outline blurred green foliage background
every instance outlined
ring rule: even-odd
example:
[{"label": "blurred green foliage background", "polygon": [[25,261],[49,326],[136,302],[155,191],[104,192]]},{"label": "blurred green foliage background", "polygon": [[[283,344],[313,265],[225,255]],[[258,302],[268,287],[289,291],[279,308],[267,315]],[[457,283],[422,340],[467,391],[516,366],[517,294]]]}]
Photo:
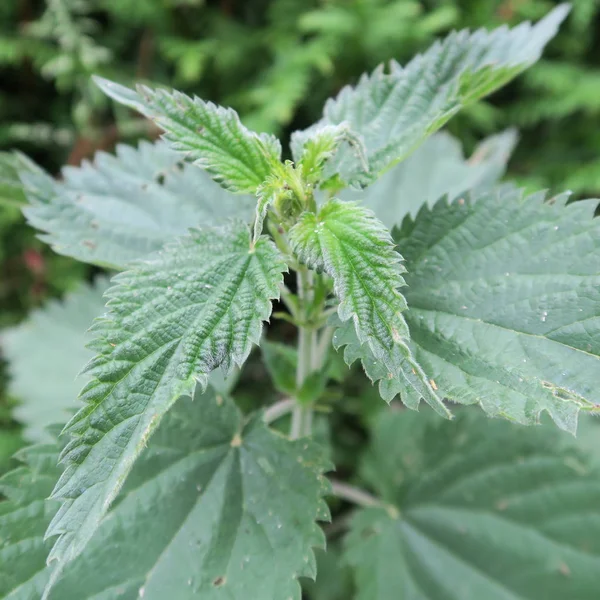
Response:
[{"label": "blurred green foliage background", "polygon": [[[0,150],[17,148],[54,173],[64,164],[76,165],[99,150],[111,150],[117,142],[133,142],[140,137],[154,137],[159,133],[125,108],[112,105],[89,80],[92,73],[130,84],[135,80],[174,87],[235,108],[249,127],[288,136],[292,130],[306,126],[318,118],[324,101],[363,73],[392,58],[402,63],[453,29],[487,27],[539,18],[559,2],[535,0],[6,0],[0,4]],[[579,196],[600,196],[600,0],[574,0],[570,17],[540,63],[488,101],[477,104],[451,123],[450,129],[470,150],[481,137],[513,125],[520,129],[521,140],[511,162],[509,175],[529,188],[571,189]],[[23,222],[18,201],[5,193],[4,181],[11,159],[4,155],[0,170],[0,327],[15,323],[49,296],[61,295],[81,279],[93,276],[89,267],[52,254]],[[0,472],[4,459],[19,443],[18,427],[10,419],[10,400],[5,394],[6,371],[0,368]]]}]

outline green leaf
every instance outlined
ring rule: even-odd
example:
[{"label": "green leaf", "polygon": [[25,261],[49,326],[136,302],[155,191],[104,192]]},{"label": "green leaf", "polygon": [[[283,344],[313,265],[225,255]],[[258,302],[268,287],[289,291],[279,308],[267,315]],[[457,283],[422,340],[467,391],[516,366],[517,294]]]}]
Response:
[{"label": "green leaf", "polygon": [[52,300],[42,308],[33,312],[26,321],[0,334],[3,353],[9,367],[9,393],[22,401],[13,411],[15,418],[23,423],[25,438],[34,441],[50,441],[46,427],[59,421],[65,422],[79,406],[76,400],[82,384],[76,377],[82,366],[93,357],[93,353],[84,346],[90,338],[86,333],[95,318],[104,312],[103,292],[109,287],[106,278],[98,278],[93,286],[85,284],[66,296],[62,302]]},{"label": "green leaf", "polygon": [[490,415],[499,415],[521,423],[537,423],[542,411],[547,411],[561,428],[575,432],[578,409],[595,410],[600,404],[600,277],[600,221],[593,216],[597,201],[579,201],[566,206],[567,194],[545,202],[543,193],[526,197],[518,190],[488,192],[480,197],[467,196],[451,204],[441,200],[433,209],[423,208],[415,221],[407,219],[394,237],[405,257],[408,271],[406,297],[410,309],[406,314],[416,357],[436,383],[440,395],[457,402],[480,404]]},{"label": "green leaf", "polygon": [[94,165],[86,162],[80,168],[70,167],[63,169],[61,181],[57,181],[40,172],[23,177],[30,205],[23,210],[31,225],[45,232],[40,238],[49,243],[55,251],[83,261],[120,270],[132,260],[146,256],[177,236],[185,234],[190,227],[219,225],[232,216],[250,220],[255,202],[252,197],[235,197],[213,183],[200,168],[181,162],[181,156],[167,148],[165,144],[141,142],[138,149],[122,145],[117,147],[116,157],[102,152],[96,154]]},{"label": "green leaf", "polygon": [[242,124],[237,113],[233,109],[221,107],[196,97],[192,98],[178,91],[155,90],[144,86],[138,86],[136,92],[113,82],[97,77],[95,81],[104,92],[115,100],[140,112],[152,120],[165,131],[164,138],[174,150],[184,153],[204,169],[224,188],[237,193],[254,193],[272,171],[273,163],[278,163],[281,155],[281,145],[273,135],[253,133]]},{"label": "green leaf", "polygon": [[59,502],[47,499],[60,473],[60,469],[57,465],[59,449],[55,443],[35,446],[21,450],[18,456],[25,464],[9,472],[0,479],[0,496],[5,495],[7,500],[0,502],[0,597],[6,600],[29,600],[40,598],[49,576],[46,567],[46,557],[51,546],[50,542],[44,540],[44,533],[49,522],[59,507]]},{"label": "green leaf", "polygon": [[93,379],[82,391],[81,398],[86,404],[65,428],[74,436],[61,457],[67,466],[52,495],[63,502],[63,506],[49,527],[47,536],[60,535],[48,560],[59,562],[52,576],[57,578],[63,566],[77,556],[88,542],[149,437],[171,405],[183,394],[191,393],[197,380],[204,387],[210,372],[221,365],[226,374],[232,365],[241,365],[260,336],[262,323],[271,313],[271,299],[278,298],[282,272],[287,269],[273,243],[263,236],[250,251],[250,232],[243,223],[217,229],[194,230],[129,271],[116,275],[117,286],[108,291],[110,313],[96,324],[97,339],[89,346],[98,353],[84,370]]},{"label": "green leaf", "polygon": [[23,204],[25,200],[22,183],[20,178],[20,174],[30,172],[32,173],[39,172],[39,168],[29,159],[24,155],[18,152],[0,152],[0,206],[13,206],[17,207]]},{"label": "green leaf", "polygon": [[297,352],[296,348],[281,343],[268,341],[264,340],[261,344],[261,349],[263,360],[275,387],[279,391],[285,394],[292,396],[296,393],[296,382]]},{"label": "green leaf", "polygon": [[294,160],[301,165],[304,176],[311,184],[318,182],[325,163],[333,156],[342,143],[347,143],[354,152],[359,160],[363,170],[368,171],[368,164],[365,148],[362,139],[352,131],[346,122],[335,125],[325,125],[319,128],[296,132],[292,133],[291,147]]},{"label": "green leaf", "polygon": [[153,600],[199,598],[209,600],[217,598],[275,600],[301,597],[297,577],[315,575],[315,559],[311,546],[324,546],[324,536],[315,521],[329,516],[322,497],[329,489],[322,473],[328,466],[323,460],[320,447],[310,440],[290,441],[270,430],[255,416],[246,423],[232,401],[209,390],[204,394],[197,393],[195,399],[182,398],[163,421],[131,473],[120,501],[104,520],[86,550],[69,567],[50,595],[51,599],[119,598]]},{"label": "green leaf", "polygon": [[404,285],[402,258],[396,251],[388,230],[370,211],[353,203],[332,200],[324,205],[318,214],[306,212],[289,232],[290,242],[301,261],[317,271],[324,271],[333,278],[335,295],[339,298],[338,316],[342,322],[352,320],[359,343],[367,345],[375,360],[384,366],[387,378],[397,381],[402,390],[402,400],[415,409],[422,398],[446,417],[450,415],[412,357],[407,345],[409,333],[402,313],[407,307],[399,288]]},{"label": "green leaf", "polygon": [[404,67],[392,60],[386,73],[382,64],[369,76],[363,76],[357,86],[344,88],[336,99],[329,100],[325,106],[323,117],[311,130],[325,126],[347,123],[351,130],[363,136],[369,163],[369,173],[361,169],[359,160],[350,149],[341,148],[329,162],[330,170],[351,185],[363,187],[375,181],[382,173],[414,151],[425,138],[440,128],[463,107],[499,88],[538,60],[547,42],[556,34],[558,27],[569,11],[568,5],[562,4],[535,25],[524,23],[510,30],[505,25],[491,32],[479,30],[471,34],[467,31],[453,32],[442,42],[436,42],[426,53],[417,56]]},{"label": "green leaf", "polygon": [[296,382],[296,376],[298,356],[296,348],[281,343],[269,341],[261,341],[261,349],[264,362],[275,388],[280,392],[295,397],[300,403],[310,404],[318,400],[322,395],[328,380],[337,378],[339,369],[331,357],[327,357],[321,369],[314,371],[307,376],[298,390]]},{"label": "green leaf", "polygon": [[327,550],[319,550],[315,553],[317,558],[317,577],[316,581],[306,581],[304,588],[310,600],[347,600],[354,597],[353,593],[350,569],[342,562],[341,553],[338,546],[328,541]]},{"label": "green leaf", "polygon": [[442,421],[431,413],[381,412],[371,435],[371,446],[361,466],[363,477],[391,508],[369,508],[360,511],[353,520],[346,542],[346,560],[353,568],[358,591],[356,600],[464,600],[563,599],[595,600],[598,594],[597,575],[600,568],[600,513],[600,476],[576,450],[565,450],[560,431],[547,426],[526,429],[462,409],[453,422]]},{"label": "green leaf", "polygon": [[401,224],[405,216],[410,215],[414,217],[423,205],[431,206],[445,194],[452,200],[465,192],[489,187],[501,177],[517,140],[516,131],[508,130],[500,134],[489,137],[479,144],[469,158],[465,159],[460,142],[444,131],[430,137],[415,152],[402,162],[394,166],[372,185],[360,192],[349,189],[343,191],[339,197],[344,200],[355,200],[374,211],[378,218],[390,228]]},{"label": "green leaf", "polygon": [[[414,358],[407,344],[402,345],[389,356],[388,361],[396,361],[403,366],[400,375],[390,377],[387,365],[383,360],[377,360],[374,353],[369,344],[360,342],[352,321],[341,322],[335,314],[330,320],[329,324],[335,328],[332,342],[335,349],[339,351],[343,347],[343,358],[348,367],[358,360],[372,383],[377,383],[379,394],[389,404],[398,394],[407,406],[415,410],[419,407],[419,397],[410,392],[406,392],[407,380],[410,384],[414,379],[414,388],[426,381],[427,377],[419,364]],[[431,382],[427,382],[428,387],[432,386]],[[445,411],[443,416],[449,416]]]}]

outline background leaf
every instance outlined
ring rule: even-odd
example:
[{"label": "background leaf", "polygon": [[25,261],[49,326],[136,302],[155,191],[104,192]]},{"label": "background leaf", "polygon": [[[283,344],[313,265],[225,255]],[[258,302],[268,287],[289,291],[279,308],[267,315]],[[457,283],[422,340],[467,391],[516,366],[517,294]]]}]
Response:
[{"label": "background leaf", "polygon": [[32,313],[26,321],[15,327],[2,331],[0,338],[4,355],[9,365],[9,392],[21,401],[13,410],[14,417],[23,424],[25,437],[31,441],[51,441],[46,426],[56,422],[65,422],[79,406],[77,402],[83,379],[77,379],[77,375],[83,365],[94,356],[85,346],[91,337],[86,333],[95,318],[101,316],[105,312],[103,294],[108,287],[108,279],[99,277],[93,285],[82,284],[76,291],[66,295],[62,302],[52,300],[42,308]]},{"label": "background leaf", "polygon": [[213,183],[208,176],[195,166],[183,163],[180,155],[168,149],[164,143],[151,144],[142,141],[137,149],[122,145],[118,146],[114,156],[101,152],[96,155],[94,165],[86,162],[79,168],[67,167],[62,170],[62,181],[57,181],[40,172],[24,178],[30,205],[24,211],[30,224],[46,233],[40,237],[52,246],[55,251],[83,261],[120,270],[132,260],[148,255],[176,237],[185,234],[190,227],[219,225],[232,216],[250,221],[255,202],[250,196],[235,197]]},{"label": "background leaf", "polygon": [[358,590],[355,600],[532,600],[595,599],[597,595],[597,574],[600,564],[598,541],[600,537],[600,476],[579,453],[564,448],[562,433],[547,427],[526,429],[461,409],[453,422],[443,421],[431,413],[381,412],[374,425],[372,442],[362,465],[363,478],[395,509],[372,508],[361,510],[353,520],[346,546],[346,559],[353,566]]},{"label": "background leaf", "polygon": [[20,173],[30,172],[34,173],[39,171],[39,167],[24,155],[19,152],[0,152],[0,206],[20,206],[25,200],[22,183],[20,177]]},{"label": "background leaf", "polygon": [[410,309],[406,313],[416,358],[436,382],[440,395],[462,403],[479,403],[489,414],[502,416],[523,423],[538,422],[541,411],[547,411],[561,428],[575,432],[578,409],[593,410],[600,404],[600,279],[598,273],[600,257],[600,221],[592,217],[598,201],[579,201],[566,206],[566,195],[544,202],[544,193],[526,197],[518,190],[506,190],[461,198],[451,204],[440,200],[433,209],[423,208],[415,221],[407,219],[393,237],[406,258],[406,296]]},{"label": "background leaf", "polygon": [[446,132],[440,132],[430,137],[412,154],[405,160],[393,167],[364,191],[344,190],[340,195],[341,199],[358,201],[375,212],[378,218],[387,226],[391,228],[402,223],[405,216],[410,215],[415,217],[423,205],[431,206],[444,195],[448,195],[449,199],[453,199],[463,192],[487,188],[496,182],[502,175],[518,137],[513,129],[490,137],[479,144],[469,158],[465,158],[459,141]]}]

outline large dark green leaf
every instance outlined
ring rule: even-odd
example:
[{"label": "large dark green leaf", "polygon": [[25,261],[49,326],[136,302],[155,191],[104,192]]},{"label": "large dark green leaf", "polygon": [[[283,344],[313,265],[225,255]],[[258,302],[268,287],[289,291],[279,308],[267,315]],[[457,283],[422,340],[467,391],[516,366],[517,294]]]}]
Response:
[{"label": "large dark green leaf", "polygon": [[307,440],[292,442],[270,430],[256,416],[245,423],[232,401],[209,390],[205,394],[197,393],[195,399],[182,398],[161,424],[131,474],[119,502],[103,522],[85,551],[69,567],[50,595],[51,600],[113,598],[155,600],[221,599],[244,600],[250,598],[263,600],[300,599],[299,576],[315,576],[315,559],[311,547],[324,545],[324,537],[315,521],[328,515],[322,496],[328,489],[322,473],[326,466],[319,446]]},{"label": "large dark green leaf", "polygon": [[567,435],[549,426],[526,428],[462,410],[455,422],[444,421],[431,413],[396,412],[380,414],[374,426],[372,444],[361,467],[363,477],[390,507],[362,509],[353,520],[346,546],[346,560],[354,567],[359,600],[595,600],[598,596],[598,574],[600,567],[600,476],[579,453],[566,449],[560,437]]},{"label": "large dark green leaf", "polygon": [[7,498],[0,503],[0,597],[5,600],[39,600],[49,577],[46,565],[46,557],[52,545],[50,541],[44,541],[44,534],[49,523],[59,506],[58,502],[47,499],[61,471],[57,464],[59,449],[56,443],[33,446],[20,452],[19,457],[25,464],[11,471],[0,479],[0,495]]}]

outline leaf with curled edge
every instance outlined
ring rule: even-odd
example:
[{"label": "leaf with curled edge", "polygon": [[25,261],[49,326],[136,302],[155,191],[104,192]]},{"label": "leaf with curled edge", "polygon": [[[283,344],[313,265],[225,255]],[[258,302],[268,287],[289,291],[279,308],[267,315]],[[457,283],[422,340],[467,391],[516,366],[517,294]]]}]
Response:
[{"label": "leaf with curled edge", "polygon": [[422,398],[444,416],[451,416],[425,375],[412,356],[408,344],[409,332],[403,314],[407,304],[399,289],[404,284],[402,258],[396,251],[388,230],[370,211],[353,203],[331,200],[321,207],[318,213],[305,212],[289,233],[290,243],[300,260],[314,270],[326,272],[333,280],[335,293],[339,300],[338,315],[341,322],[352,322],[358,344],[364,344],[373,360],[383,366],[386,378],[395,381],[405,403],[414,409]]}]

